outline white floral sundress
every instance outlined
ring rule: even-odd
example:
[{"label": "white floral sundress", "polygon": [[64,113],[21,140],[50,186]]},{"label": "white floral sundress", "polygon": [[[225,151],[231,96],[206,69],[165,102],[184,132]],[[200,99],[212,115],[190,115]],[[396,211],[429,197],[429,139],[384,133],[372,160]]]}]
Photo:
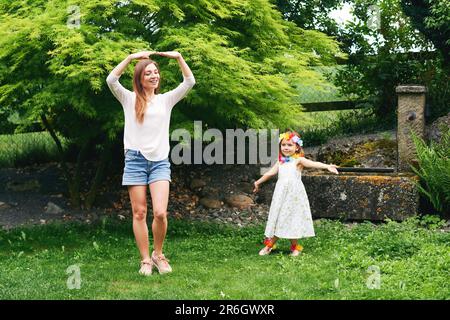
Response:
[{"label": "white floral sundress", "polygon": [[312,217],[309,202],[304,185],[301,179],[301,170],[297,169],[298,158],[284,163],[279,163],[278,178],[273,195],[265,231],[265,236],[269,238],[276,236],[279,238],[292,239],[296,239],[315,236]]}]

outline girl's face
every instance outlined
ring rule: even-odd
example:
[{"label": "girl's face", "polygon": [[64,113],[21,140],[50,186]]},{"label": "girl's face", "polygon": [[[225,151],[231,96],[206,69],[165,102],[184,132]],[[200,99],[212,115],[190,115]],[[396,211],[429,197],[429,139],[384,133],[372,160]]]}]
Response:
[{"label": "girl's face", "polygon": [[290,140],[288,141],[285,139],[283,139],[281,143],[281,151],[284,157],[285,156],[292,156],[297,151],[298,147],[298,145]]},{"label": "girl's face", "polygon": [[145,69],[144,68],[142,83],[143,88],[149,90],[155,90],[159,85],[160,76],[159,71],[155,64],[151,63],[152,64],[147,65]]}]

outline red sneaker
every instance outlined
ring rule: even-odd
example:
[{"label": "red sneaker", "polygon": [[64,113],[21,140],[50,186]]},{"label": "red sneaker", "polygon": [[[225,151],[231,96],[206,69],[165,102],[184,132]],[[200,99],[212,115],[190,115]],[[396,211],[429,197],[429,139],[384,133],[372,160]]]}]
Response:
[{"label": "red sneaker", "polygon": [[263,248],[259,251],[259,255],[261,256],[270,254],[271,251],[275,248],[275,244],[270,240],[272,239],[266,238],[264,241],[265,247]]},{"label": "red sneaker", "polygon": [[291,245],[291,249],[290,247],[291,252],[291,256],[297,256],[302,252],[303,248],[301,245],[297,244],[298,245]]}]

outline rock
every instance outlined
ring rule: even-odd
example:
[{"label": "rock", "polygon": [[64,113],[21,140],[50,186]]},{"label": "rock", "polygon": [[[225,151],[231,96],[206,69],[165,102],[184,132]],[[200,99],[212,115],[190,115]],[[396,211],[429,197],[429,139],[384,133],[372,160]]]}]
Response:
[{"label": "rock", "polygon": [[432,141],[436,143],[439,143],[443,135],[444,131],[444,130],[448,130],[449,127],[450,129],[450,113],[449,113],[445,116],[443,116],[435,120],[430,126],[425,128],[425,134],[426,140],[430,142]]},{"label": "rock", "polygon": [[3,202],[0,202],[0,211],[2,209],[6,209],[10,207],[9,205]]},{"label": "rock", "polygon": [[45,212],[48,214],[60,214],[64,212],[65,211],[58,206],[52,202],[48,202],[47,206],[45,208]]},{"label": "rock", "polygon": [[252,183],[246,182],[242,182],[237,185],[238,190],[242,191],[243,192],[248,194],[252,194],[253,193],[254,185]]},{"label": "rock", "polygon": [[7,183],[6,188],[6,190],[11,191],[17,192],[34,191],[38,191],[40,187],[40,183],[36,180],[35,179],[31,179],[23,182],[18,182],[14,181]]},{"label": "rock", "polygon": [[367,168],[374,167],[383,167],[385,162],[384,158],[382,157],[383,156],[378,154],[373,156],[369,156],[365,159],[360,161],[362,162],[361,163],[362,167],[369,167]]},{"label": "rock", "polygon": [[190,188],[193,190],[198,188],[202,188],[202,187],[206,186],[206,181],[202,179],[193,179],[190,184]]},{"label": "rock", "polygon": [[336,164],[343,167],[396,167],[397,147],[397,143],[389,137],[375,137],[349,143],[345,143],[330,145],[324,145],[318,149],[317,157],[317,161]]},{"label": "rock", "polygon": [[418,178],[411,174],[389,174],[381,175],[361,173],[351,173],[339,175],[320,174],[314,173],[302,175],[313,218],[339,218],[352,221],[360,220],[383,221],[387,218],[398,221],[402,221],[418,213],[419,201],[419,195],[416,185]]},{"label": "rock", "polygon": [[232,195],[225,198],[225,201],[228,205],[232,207],[236,207],[240,209],[243,209],[248,207],[254,205],[254,203],[253,199],[245,195]]},{"label": "rock", "polygon": [[203,197],[208,198],[219,198],[219,191],[217,188],[209,187],[211,186],[206,186],[200,191],[200,195]]},{"label": "rock", "polygon": [[199,202],[202,205],[207,208],[212,209],[216,209],[221,208],[222,204],[222,203],[220,200],[212,198],[201,198]]}]

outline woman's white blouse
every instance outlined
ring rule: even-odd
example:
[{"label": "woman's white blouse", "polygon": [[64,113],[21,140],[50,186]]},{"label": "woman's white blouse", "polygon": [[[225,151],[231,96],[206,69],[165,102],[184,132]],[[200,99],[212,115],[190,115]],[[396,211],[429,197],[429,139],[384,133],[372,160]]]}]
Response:
[{"label": "woman's white blouse", "polygon": [[144,117],[144,121],[141,125],[136,119],[135,106],[136,94],[128,90],[121,85],[119,81],[119,77],[110,72],[106,80],[108,85],[114,96],[119,100],[123,108],[125,117],[124,138],[124,149],[128,149],[139,150],[145,158],[151,161],[159,161],[167,158],[170,150],[169,137],[169,131],[171,111],[175,104],[181,100],[195,84],[195,80],[194,76],[184,78],[183,82],[176,88],[163,94],[157,94],[148,105]]}]

